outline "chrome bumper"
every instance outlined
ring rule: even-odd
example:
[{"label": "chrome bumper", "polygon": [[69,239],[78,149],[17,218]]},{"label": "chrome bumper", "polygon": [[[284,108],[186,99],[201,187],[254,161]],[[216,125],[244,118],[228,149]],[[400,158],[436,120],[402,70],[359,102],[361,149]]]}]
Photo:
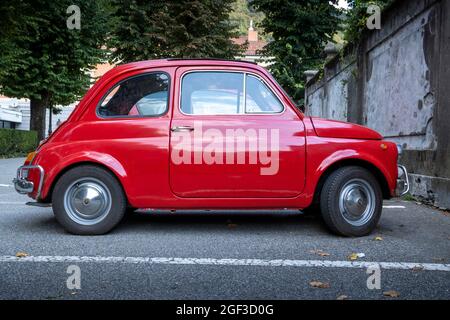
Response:
[{"label": "chrome bumper", "polygon": [[396,190],[396,195],[398,196],[402,196],[409,192],[410,186],[408,175],[408,173],[405,167],[404,166],[399,164],[398,167],[398,174]]},{"label": "chrome bumper", "polygon": [[44,175],[44,170],[41,166],[37,165],[27,165],[17,168],[17,176],[13,179],[13,183],[15,188],[18,193],[23,194],[27,194],[33,192],[34,188],[34,183],[27,180],[29,170],[33,169],[37,169],[39,172],[39,181],[36,198],[38,198],[40,195],[43,183]]}]

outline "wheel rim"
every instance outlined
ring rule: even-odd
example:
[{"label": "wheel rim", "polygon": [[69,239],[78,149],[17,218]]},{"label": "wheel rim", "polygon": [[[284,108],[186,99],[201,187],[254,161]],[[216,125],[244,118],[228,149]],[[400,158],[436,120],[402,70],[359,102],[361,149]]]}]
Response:
[{"label": "wheel rim", "polygon": [[98,223],[106,217],[111,208],[111,195],[109,190],[104,183],[97,179],[93,178],[83,178],[75,181],[68,187],[64,195],[64,207],[70,219],[79,224],[86,225],[93,225]]},{"label": "wheel rim", "polygon": [[354,226],[361,226],[370,221],[374,214],[375,210],[375,193],[371,185],[363,179],[353,179],[349,181],[342,187],[339,198],[339,209],[344,219],[350,224]]}]

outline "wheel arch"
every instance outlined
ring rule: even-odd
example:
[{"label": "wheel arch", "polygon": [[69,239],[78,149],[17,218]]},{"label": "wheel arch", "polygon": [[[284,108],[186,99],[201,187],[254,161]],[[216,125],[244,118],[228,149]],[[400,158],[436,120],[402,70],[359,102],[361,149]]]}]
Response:
[{"label": "wheel arch", "polygon": [[122,180],[118,173],[113,170],[109,167],[101,163],[95,161],[89,160],[83,160],[75,162],[60,169],[52,180],[45,197],[42,202],[52,202],[52,197],[55,186],[60,178],[67,172],[74,168],[86,165],[97,167],[105,170],[112,174],[112,175],[117,181],[123,191],[128,204],[129,202],[127,193]]},{"label": "wheel arch", "polygon": [[345,159],[339,160],[330,165],[325,169],[321,175],[315,188],[314,193],[312,205],[318,204],[321,190],[326,180],[331,174],[333,172],[340,168],[348,166],[358,166],[369,170],[374,176],[380,185],[382,193],[384,199],[390,199],[391,197],[388,181],[382,171],[375,165],[369,161],[357,158],[349,158]]}]

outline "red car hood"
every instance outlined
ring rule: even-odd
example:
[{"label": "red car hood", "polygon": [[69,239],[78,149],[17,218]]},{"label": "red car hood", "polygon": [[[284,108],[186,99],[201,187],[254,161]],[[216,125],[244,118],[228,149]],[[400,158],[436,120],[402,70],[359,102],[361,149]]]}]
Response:
[{"label": "red car hood", "polygon": [[383,137],[376,131],[363,126],[346,122],[332,120],[328,120],[320,118],[311,117],[312,122],[316,133],[319,137],[342,138],[356,139],[360,139],[381,140]]}]

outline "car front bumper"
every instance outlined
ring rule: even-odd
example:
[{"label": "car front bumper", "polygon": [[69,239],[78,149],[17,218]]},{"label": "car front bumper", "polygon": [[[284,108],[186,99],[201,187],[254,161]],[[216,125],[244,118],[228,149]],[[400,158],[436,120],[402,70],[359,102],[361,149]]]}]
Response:
[{"label": "car front bumper", "polygon": [[13,179],[13,183],[15,188],[18,193],[23,194],[27,194],[32,193],[35,189],[35,182],[28,180],[30,170],[35,170],[40,174],[37,178],[38,183],[36,193],[36,200],[40,195],[42,188],[44,176],[44,170],[41,166],[37,165],[25,165],[17,168],[17,176]]},{"label": "car front bumper", "polygon": [[398,196],[402,196],[409,192],[410,186],[407,170],[405,166],[398,164],[398,175],[396,189],[396,195]]}]

